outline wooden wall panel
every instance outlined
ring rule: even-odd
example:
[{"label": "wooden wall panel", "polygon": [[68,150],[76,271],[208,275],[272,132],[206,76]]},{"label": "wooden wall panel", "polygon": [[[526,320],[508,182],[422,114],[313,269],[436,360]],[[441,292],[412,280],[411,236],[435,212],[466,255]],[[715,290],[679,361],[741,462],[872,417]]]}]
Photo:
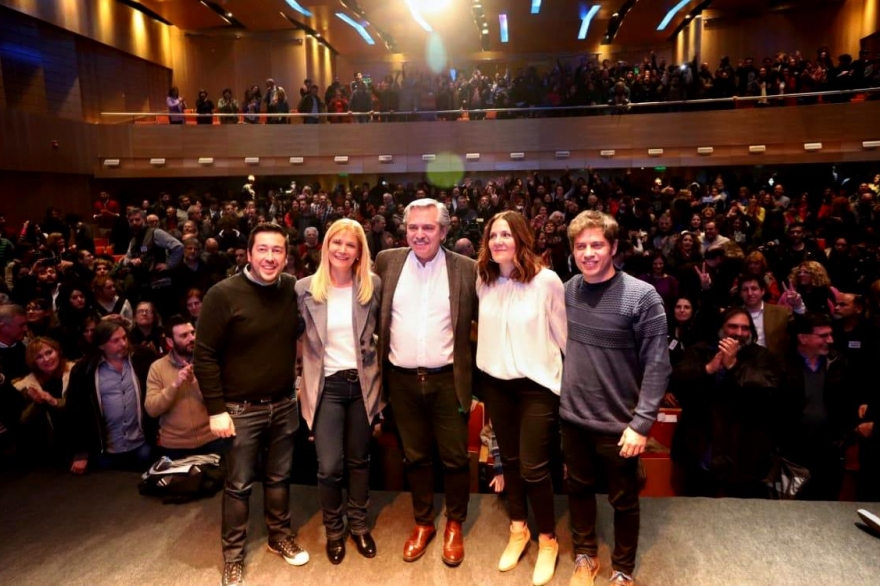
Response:
[{"label": "wooden wall panel", "polygon": [[40,29],[41,49],[48,111],[48,115],[77,120],[82,118],[82,106],[75,36],[56,28],[43,25]]},{"label": "wooden wall panel", "polygon": [[33,113],[44,113],[47,109],[41,41],[37,21],[8,11],[3,11],[4,18],[0,19],[0,61],[3,67],[4,89],[7,107]]},{"label": "wooden wall panel", "polygon": [[133,111],[150,110],[153,106],[164,108],[164,99],[170,79],[170,70],[160,66],[11,10],[0,8],[0,65],[3,81],[2,90],[5,107],[57,118],[111,123],[121,121],[111,119],[101,120],[100,111]]},{"label": "wooden wall panel", "polygon": [[176,30],[172,40],[173,68],[174,72],[173,83],[178,86],[180,93],[187,101],[188,107],[194,107],[199,88],[205,88],[215,105],[225,87],[232,89],[235,99],[242,104],[245,90],[255,83],[264,91],[266,79],[271,77],[286,90],[291,109],[295,109],[299,99],[299,87],[308,75],[306,65],[306,53],[302,31],[263,32],[253,33],[205,35],[187,34]]},{"label": "wooden wall panel", "polygon": [[702,19],[697,19],[680,33],[676,43],[676,61],[681,62],[692,59],[694,50],[699,51],[701,61],[707,62],[714,71],[723,55],[729,56],[734,67],[741,58],[751,56],[758,62],[781,51],[792,53],[799,49],[806,58],[814,59],[819,46],[828,46],[833,58],[843,53],[850,53],[855,58],[859,49],[860,40],[876,32],[880,26],[880,14],[877,0],[846,0],[824,5],[811,5],[809,10],[796,9],[750,17],[734,13],[725,13],[710,9],[704,12]]},{"label": "wooden wall panel", "polygon": [[115,0],[0,0],[0,22],[12,18],[15,14],[25,15],[129,54],[167,67],[171,66],[170,35],[172,28],[153,20]]},{"label": "wooden wall panel", "polygon": [[169,69],[131,56],[114,49],[97,44],[87,39],[76,38],[76,51],[82,98],[82,118],[88,122],[114,124],[129,121],[122,118],[102,117],[101,112],[119,112],[160,111],[165,110],[165,99],[170,83],[171,73]]},{"label": "wooden wall panel", "polygon": [[[51,173],[90,173],[95,155],[95,141],[91,133],[92,126],[76,121],[49,118],[45,116],[29,114],[18,110],[0,110],[0,170],[12,170]],[[52,144],[57,142],[57,148]]]},{"label": "wooden wall panel", "polygon": [[82,175],[42,173],[0,172],[0,212],[4,213],[8,224],[12,226],[19,225],[25,220],[40,221],[44,218],[46,209],[51,206],[58,207],[64,213],[74,213],[88,219],[92,200],[91,176]]}]

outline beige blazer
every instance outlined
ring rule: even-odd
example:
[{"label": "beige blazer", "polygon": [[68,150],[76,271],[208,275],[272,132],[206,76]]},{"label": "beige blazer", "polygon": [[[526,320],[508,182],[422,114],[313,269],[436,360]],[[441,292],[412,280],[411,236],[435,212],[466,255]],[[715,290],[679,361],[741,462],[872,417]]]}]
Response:
[{"label": "beige blazer", "polygon": [[[302,383],[299,397],[301,412],[310,429],[313,425],[314,416],[324,387],[324,353],[327,337],[327,304],[315,302],[309,290],[312,276],[296,281],[295,290],[297,295],[299,312],[304,322]],[[373,422],[385,405],[382,395],[376,331],[383,284],[378,276],[372,275],[374,291],[372,299],[365,305],[358,303],[356,287],[353,292],[354,300],[352,310],[353,314],[354,338],[359,341],[359,352],[356,348],[358,372],[368,420]]]},{"label": "beige blazer", "polygon": [[792,311],[787,307],[771,304],[764,302],[763,324],[766,346],[769,350],[778,356],[783,357],[787,355],[790,349],[790,339],[788,329],[789,324],[792,318]]},{"label": "beige blazer", "polygon": [[[446,258],[450,297],[451,321],[454,338],[453,363],[454,383],[458,400],[465,413],[469,413],[472,397],[473,371],[473,350],[471,342],[471,326],[476,317],[478,307],[476,293],[476,275],[475,262],[471,259],[442,248],[440,252],[446,254]],[[390,345],[391,309],[395,290],[410,249],[405,247],[380,252],[376,257],[375,268],[382,280],[382,299],[380,319],[380,340],[381,356],[383,364],[388,360]],[[411,318],[418,319],[419,315]]]}]

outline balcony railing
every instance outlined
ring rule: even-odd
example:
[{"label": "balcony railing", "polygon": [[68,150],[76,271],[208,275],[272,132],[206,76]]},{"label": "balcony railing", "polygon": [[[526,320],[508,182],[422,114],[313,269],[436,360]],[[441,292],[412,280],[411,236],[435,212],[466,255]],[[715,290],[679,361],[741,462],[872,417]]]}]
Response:
[{"label": "balcony railing", "polygon": [[189,109],[183,113],[155,112],[101,112],[101,116],[109,123],[168,124],[171,118],[182,120],[187,124],[221,124],[230,119],[236,124],[281,124],[298,123],[300,119],[307,123],[340,123],[446,121],[537,118],[575,116],[620,115],[651,113],[730,110],[741,108],[768,108],[880,100],[880,88],[799,93],[776,95],[684,100],[572,106],[545,106],[506,108],[392,111],[298,113],[225,113],[199,114]]}]

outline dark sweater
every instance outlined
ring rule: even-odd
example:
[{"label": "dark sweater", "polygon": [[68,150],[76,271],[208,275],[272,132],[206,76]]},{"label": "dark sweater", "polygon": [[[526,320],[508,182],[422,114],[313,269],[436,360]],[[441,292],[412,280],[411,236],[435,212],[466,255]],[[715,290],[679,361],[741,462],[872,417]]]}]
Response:
[{"label": "dark sweater", "polygon": [[297,300],[294,290],[295,278],[284,273],[277,284],[268,286],[257,284],[241,273],[223,280],[210,289],[204,299],[198,325],[194,358],[194,373],[200,387],[209,415],[216,415],[226,412],[225,401],[253,401],[293,395],[295,383],[296,343],[298,321]]},{"label": "dark sweater", "polygon": [[628,426],[639,434],[648,435],[655,419],[671,373],[667,342],[667,321],[662,300],[653,286],[619,271],[609,280],[599,284],[587,284],[581,276],[575,276],[565,285],[568,322],[568,338],[562,378],[560,416],[564,420],[597,433],[619,434]]}]

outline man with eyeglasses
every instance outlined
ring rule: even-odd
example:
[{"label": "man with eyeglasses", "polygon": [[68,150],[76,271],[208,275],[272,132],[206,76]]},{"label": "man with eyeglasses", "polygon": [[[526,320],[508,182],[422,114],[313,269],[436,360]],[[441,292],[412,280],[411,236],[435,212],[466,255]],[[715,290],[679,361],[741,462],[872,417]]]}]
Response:
[{"label": "man with eyeglasses", "polygon": [[854,423],[854,385],[847,372],[845,360],[833,348],[834,339],[831,319],[827,315],[808,312],[802,315],[795,315],[793,324],[794,346],[785,363],[785,380],[781,389],[784,414],[781,434],[783,454],[790,460],[807,468],[811,477],[799,496],[807,500],[838,500],[843,474],[843,452],[845,436]]}]

